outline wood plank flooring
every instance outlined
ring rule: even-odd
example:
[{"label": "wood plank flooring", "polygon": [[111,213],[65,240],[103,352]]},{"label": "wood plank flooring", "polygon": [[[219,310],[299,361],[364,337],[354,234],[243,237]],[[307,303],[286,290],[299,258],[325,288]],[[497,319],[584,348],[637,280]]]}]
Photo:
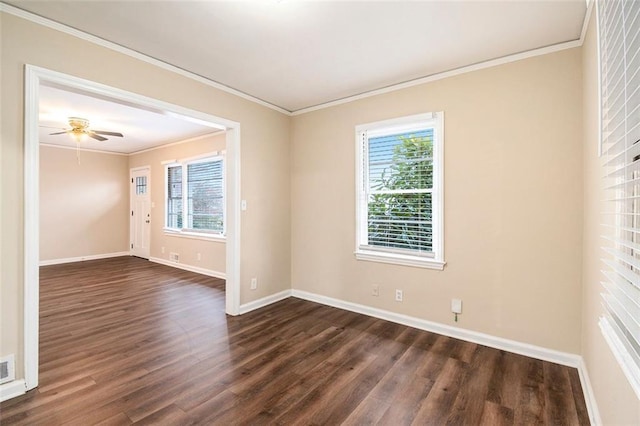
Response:
[{"label": "wood plank flooring", "polygon": [[89,425],[163,424],[170,425],[207,424],[234,425],[291,424],[344,425],[477,425],[576,425],[589,423],[578,375],[576,370],[293,298],[235,318],[224,315],[224,281],[128,257],[41,267],[40,388],[0,404],[0,424]]}]

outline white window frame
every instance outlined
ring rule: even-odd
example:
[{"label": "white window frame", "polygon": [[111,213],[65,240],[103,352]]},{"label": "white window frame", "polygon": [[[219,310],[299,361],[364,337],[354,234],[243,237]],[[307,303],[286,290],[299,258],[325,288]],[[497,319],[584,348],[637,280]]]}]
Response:
[{"label": "white window frame", "polygon": [[[444,199],[443,194],[444,158],[444,112],[427,113],[358,125],[355,129],[356,149],[356,227],[355,256],[357,260],[378,262],[440,270],[443,270],[446,263],[444,259]],[[432,199],[432,239],[433,256],[427,256],[423,254],[408,254],[404,251],[400,252],[391,248],[387,249],[383,247],[367,247],[368,200],[364,185],[366,162],[363,144],[368,133],[375,133],[380,134],[387,131],[406,131],[428,128],[434,128],[433,147],[433,178]]]},{"label": "white window frame", "polygon": [[[634,37],[640,27],[640,10],[626,6],[632,3],[596,1],[595,5],[598,41],[598,79],[600,87],[599,122],[600,149],[606,205],[603,210],[602,261],[605,265],[602,271],[603,277],[602,310],[599,322],[602,334],[636,395],[640,400],[640,363],[636,349],[640,343],[640,305],[637,298],[640,287],[639,243],[640,227],[638,220],[640,198],[640,172],[637,159],[640,154],[639,135],[640,124],[631,120],[640,112],[640,105],[636,102],[640,97],[640,91],[633,79],[638,75],[638,68],[627,61],[640,58],[638,51],[639,39]],[[622,105],[614,107],[621,99]]]},{"label": "white window frame", "polygon": [[[226,176],[225,151],[220,152],[215,152],[179,160],[171,160],[163,161],[164,169],[164,189],[165,193],[164,202],[164,223],[163,230],[165,235],[196,239],[224,241],[226,238],[226,228],[227,224],[226,209]],[[187,200],[188,194],[188,176],[187,169],[189,165],[213,161],[222,161],[223,174],[222,178],[223,192],[223,228],[222,232],[191,229],[193,228],[184,227],[188,217],[188,204]],[[178,166],[182,168],[182,194],[183,200],[182,204],[183,224],[183,228],[175,228],[167,226],[168,220],[168,200],[169,196],[168,187],[168,171],[170,167],[176,167]]]}]

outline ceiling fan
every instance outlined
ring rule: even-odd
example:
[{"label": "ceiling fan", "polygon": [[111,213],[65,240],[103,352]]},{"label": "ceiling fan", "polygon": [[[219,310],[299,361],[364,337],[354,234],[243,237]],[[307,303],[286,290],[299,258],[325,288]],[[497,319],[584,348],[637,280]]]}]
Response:
[{"label": "ceiling fan", "polygon": [[87,119],[76,117],[69,117],[68,121],[71,128],[61,132],[51,133],[50,135],[70,134],[76,141],[80,141],[83,136],[88,136],[99,141],[105,141],[109,139],[100,135],[108,136],[123,137],[123,133],[116,132],[93,130],[89,128],[89,120]]}]

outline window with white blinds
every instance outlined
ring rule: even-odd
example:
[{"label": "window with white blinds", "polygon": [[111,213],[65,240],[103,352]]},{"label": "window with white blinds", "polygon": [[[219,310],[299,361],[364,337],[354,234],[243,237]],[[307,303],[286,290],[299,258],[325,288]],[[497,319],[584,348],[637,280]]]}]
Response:
[{"label": "window with white blinds", "polygon": [[601,144],[608,203],[604,217],[607,246],[603,248],[605,268],[603,272],[605,290],[603,297],[604,314],[600,320],[602,332],[639,398],[640,394],[640,1],[626,0],[597,1],[598,31],[600,47],[601,101]]},{"label": "window with white blinds", "polygon": [[442,142],[442,113],[436,114],[425,114],[358,126],[356,130],[358,157],[358,180],[356,257],[360,259],[404,264],[442,269],[444,263],[442,257],[442,164],[441,160]]},{"label": "window with white blinds", "polygon": [[224,162],[223,157],[210,157],[202,159],[166,165],[166,230],[176,232],[216,234],[224,235],[225,225],[225,205]]}]

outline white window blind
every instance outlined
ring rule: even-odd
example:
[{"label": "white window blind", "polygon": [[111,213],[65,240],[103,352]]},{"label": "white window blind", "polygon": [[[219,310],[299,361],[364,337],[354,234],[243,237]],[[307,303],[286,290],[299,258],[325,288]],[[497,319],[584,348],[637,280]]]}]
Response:
[{"label": "white window blind", "polygon": [[188,207],[187,211],[188,217],[188,228],[195,230],[205,230],[219,232],[223,232],[224,206],[223,199],[224,193],[222,160],[191,164],[187,165]]},{"label": "white window blind", "polygon": [[166,230],[173,232],[216,234],[224,235],[225,227],[225,201],[224,162],[223,157],[219,156],[175,163],[167,165],[166,170]]},{"label": "white window blind", "polygon": [[182,165],[176,166],[169,166],[167,170],[167,227],[172,228],[181,229],[183,224],[182,209]]},{"label": "white window blind", "polygon": [[605,289],[603,296],[604,314],[600,320],[602,332],[636,393],[640,399],[640,75],[640,1],[626,0],[597,1],[598,29],[600,48],[602,150],[608,205],[605,214],[605,238],[609,245],[604,247],[605,279],[602,283]]},{"label": "white window blind", "polygon": [[419,128],[411,131],[401,131],[383,132],[377,136],[375,132],[363,132],[363,147],[366,151],[366,161],[365,174],[363,178],[365,194],[367,201],[367,240],[362,243],[369,249],[381,248],[412,251],[416,253],[433,257],[432,207],[433,175],[433,128]]},{"label": "white window blind", "polygon": [[444,265],[442,245],[442,143],[443,113],[430,113],[356,126],[358,169],[356,259],[441,269]]}]

